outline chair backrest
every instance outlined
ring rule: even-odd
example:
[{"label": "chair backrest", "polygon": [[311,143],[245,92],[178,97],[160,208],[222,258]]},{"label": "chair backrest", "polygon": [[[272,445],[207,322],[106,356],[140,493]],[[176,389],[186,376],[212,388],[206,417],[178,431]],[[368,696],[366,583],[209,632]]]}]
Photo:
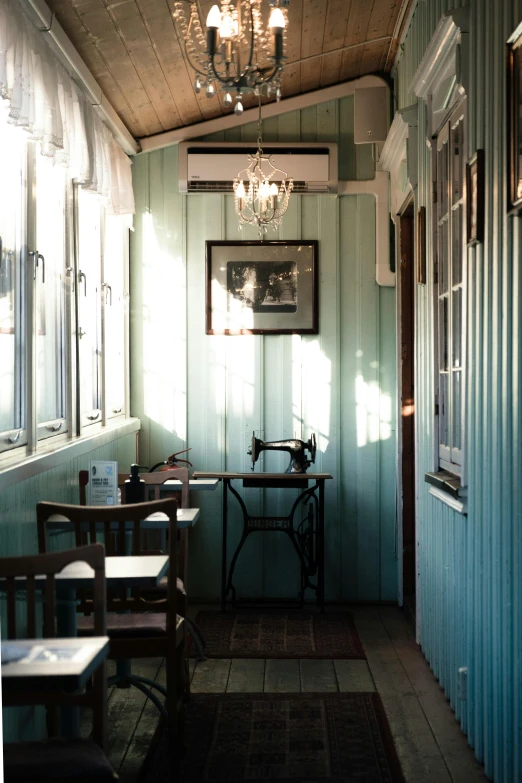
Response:
[{"label": "chair backrest", "polygon": [[[181,499],[180,508],[189,508],[189,472],[187,468],[177,468],[173,469],[159,470],[152,473],[140,473],[139,478],[145,482],[145,490],[149,495],[149,499],[154,499],[159,500],[162,485],[169,480],[176,480],[181,482],[181,487],[169,488],[169,492],[175,492],[177,497],[181,494]],[[118,485],[121,491],[122,499],[122,503],[125,503],[125,483],[129,478],[129,474],[118,473]]]},{"label": "chair backrest", "polygon": [[[172,492],[181,492],[181,501],[180,508],[189,508],[189,473],[187,468],[178,468],[174,469],[162,470],[151,473],[144,473],[140,474],[140,478],[145,482],[146,488],[153,497],[151,499],[160,499],[160,487],[167,481],[173,479],[181,481],[182,485],[180,489],[173,489]],[[89,470],[81,470],[79,473],[79,493],[80,505],[86,505],[87,491],[87,486],[89,482]],[[118,485],[121,491],[122,499],[122,503],[125,503],[125,482],[129,477],[129,473],[118,473]]]},{"label": "chair backrest", "polygon": [[[45,576],[43,608],[43,638],[52,638],[56,637],[56,599],[55,595],[56,581],[55,576],[68,565],[75,562],[86,562],[94,571],[93,605],[95,628],[95,635],[102,636],[106,634],[105,585],[105,555],[103,545],[94,543],[89,546],[49,553],[36,555],[0,558],[0,579],[5,580],[6,593],[7,639],[26,638],[24,639],[42,638],[37,628],[37,592],[36,577]],[[26,629],[21,638],[17,634],[17,597],[22,591],[26,591]]]},{"label": "chair backrest", "polygon": [[[7,601],[7,639],[21,638],[17,633],[17,597],[22,591],[26,591],[26,631],[23,635],[24,639],[56,638],[56,601],[55,597],[56,577],[66,566],[76,562],[86,562],[93,570],[93,586],[90,610],[94,613],[94,636],[106,636],[106,607],[105,554],[102,544],[92,544],[81,548],[28,556],[0,558],[0,580],[5,581]],[[57,706],[61,704],[92,708],[92,738],[103,748],[106,742],[107,722],[107,681],[105,660],[92,674],[92,687],[79,694],[62,693],[58,690],[19,691],[4,688],[2,698],[4,707],[26,704],[44,704],[48,706],[47,726],[50,734],[57,734],[59,730]],[[43,591],[43,634],[38,633],[37,593]],[[42,576],[46,576],[43,588],[39,586],[40,581]]]},{"label": "chair backrest", "polygon": [[[107,556],[142,555],[151,553],[142,547],[143,529],[146,525],[146,519],[153,514],[162,513],[167,517],[169,534],[168,541],[170,558],[169,563],[169,575],[176,574],[176,517],[178,505],[174,498],[142,503],[111,506],[83,506],[43,501],[37,504],[38,551],[45,553],[48,548],[48,532],[57,522],[62,530],[71,529],[74,533],[76,545],[80,547],[85,536],[91,544],[102,538]],[[136,608],[137,602],[145,602],[138,589],[133,589],[131,594],[124,586],[119,589],[111,589],[108,595],[108,610],[119,610]],[[87,611],[85,596],[79,610]]]}]

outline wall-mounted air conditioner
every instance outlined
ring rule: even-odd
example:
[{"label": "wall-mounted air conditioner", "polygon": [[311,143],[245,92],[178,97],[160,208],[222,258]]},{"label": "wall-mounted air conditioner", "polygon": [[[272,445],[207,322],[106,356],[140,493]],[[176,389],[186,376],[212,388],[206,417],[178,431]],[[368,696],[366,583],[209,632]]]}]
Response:
[{"label": "wall-mounted air conditioner", "polygon": [[[187,142],[179,143],[179,193],[207,192],[228,193],[233,191],[233,181],[241,170],[249,166],[248,153],[255,154],[257,144],[248,142]],[[273,165],[287,173],[294,181],[294,191],[299,193],[318,194],[338,193],[338,168],[337,143],[300,143],[264,142],[263,153],[271,156]]]}]

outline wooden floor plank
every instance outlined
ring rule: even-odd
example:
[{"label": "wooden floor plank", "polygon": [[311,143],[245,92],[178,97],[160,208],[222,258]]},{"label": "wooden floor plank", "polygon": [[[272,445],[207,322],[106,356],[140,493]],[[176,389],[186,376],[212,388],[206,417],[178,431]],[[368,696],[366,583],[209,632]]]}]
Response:
[{"label": "wooden floor plank", "polygon": [[[119,769],[119,783],[134,783],[138,780],[142,766],[158,726],[160,715],[154,704],[147,699],[137,724],[131,741]],[[155,680],[159,685],[166,686],[166,669],[163,659]]]},{"label": "wooden floor plank", "polygon": [[197,662],[191,682],[191,693],[225,693],[228,681],[231,663],[231,659],[208,659],[202,662]]},{"label": "wooden floor plank", "polygon": [[301,686],[299,660],[295,659],[267,659],[265,669],[264,692],[271,693],[278,693],[301,692]]},{"label": "wooden floor plank", "polygon": [[379,615],[401,662],[411,682],[447,765],[454,783],[474,783],[487,780],[483,769],[468,746],[461,728],[450,709],[444,693],[419,650],[410,627],[400,610],[390,607],[379,608]]},{"label": "wooden floor plank", "polygon": [[263,692],[264,683],[265,663],[265,659],[232,659],[227,687],[227,693],[254,693]]},{"label": "wooden floor plank", "polygon": [[307,659],[300,659],[300,671],[302,692],[338,692],[338,687],[333,660]]},{"label": "wooden floor plank", "polygon": [[[145,705],[146,696],[135,687],[122,689],[116,687],[108,704],[108,723],[109,727],[107,755],[114,769],[118,771],[126,755]],[[132,673],[155,680],[161,665],[162,659],[155,658],[147,660],[132,660]]]},{"label": "wooden floor plank", "polygon": [[378,692],[381,697],[406,781],[418,783],[451,783],[451,777],[447,767],[413,687],[384,627],[376,607],[365,607],[354,611],[355,619],[361,640],[366,651],[369,666]]},{"label": "wooden floor plank", "polygon": [[334,666],[340,692],[370,692],[375,691],[375,685],[368,664],[365,660],[353,660],[344,659],[340,660],[334,660]]}]

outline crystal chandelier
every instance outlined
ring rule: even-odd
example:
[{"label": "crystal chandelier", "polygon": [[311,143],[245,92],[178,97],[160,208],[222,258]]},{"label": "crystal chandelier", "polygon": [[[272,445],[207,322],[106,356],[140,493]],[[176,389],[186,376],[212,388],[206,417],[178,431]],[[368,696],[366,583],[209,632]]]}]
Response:
[{"label": "crystal chandelier", "polygon": [[246,224],[258,226],[260,239],[270,226],[275,230],[279,227],[288,208],[290,194],[293,188],[293,179],[288,177],[287,173],[274,166],[271,161],[271,155],[263,155],[262,138],[261,97],[259,94],[259,106],[257,150],[255,154],[248,156],[250,162],[248,167],[239,172],[233,183],[233,187],[235,198],[235,210],[239,218],[239,230]]},{"label": "crystal chandelier", "polygon": [[174,16],[181,34],[187,60],[197,74],[193,87],[198,94],[203,88],[208,98],[215,96],[216,87],[224,90],[223,106],[230,107],[234,102],[232,92],[236,93],[234,111],[239,115],[243,113],[242,94],[252,92],[258,94],[261,87],[265,88],[265,94],[275,93],[277,101],[281,96],[281,75],[284,64],[284,35],[287,22],[287,7],[290,0],[268,0],[270,11],[266,31],[263,24],[262,9],[265,0],[221,0],[221,8],[214,4],[207,15],[205,38],[199,12],[199,0],[174,0]]}]

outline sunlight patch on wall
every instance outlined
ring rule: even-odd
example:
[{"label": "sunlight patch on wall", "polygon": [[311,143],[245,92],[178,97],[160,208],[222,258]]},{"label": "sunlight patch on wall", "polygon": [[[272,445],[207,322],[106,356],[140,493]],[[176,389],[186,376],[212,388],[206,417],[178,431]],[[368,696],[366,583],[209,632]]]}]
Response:
[{"label": "sunlight patch on wall", "polygon": [[312,432],[316,434],[318,451],[324,453],[329,445],[331,430],[331,419],[332,371],[331,360],[324,354],[318,339],[310,341],[302,341],[301,348],[303,372],[302,390],[303,404],[303,440],[307,441]]},{"label": "sunlight patch on wall", "polygon": [[358,374],[355,382],[356,390],[356,408],[357,442],[358,447],[363,447],[370,443],[387,440],[391,437],[392,417],[392,401],[390,395],[381,393],[379,385],[376,381],[365,381],[363,376]]},{"label": "sunlight patch on wall", "polygon": [[152,420],[185,441],[187,436],[186,420],[187,397],[185,365],[186,361],[186,284],[185,269],[182,259],[182,238],[167,232],[162,242],[158,242],[152,215],[145,214],[143,220],[142,276],[143,295],[143,362],[144,412]]}]

